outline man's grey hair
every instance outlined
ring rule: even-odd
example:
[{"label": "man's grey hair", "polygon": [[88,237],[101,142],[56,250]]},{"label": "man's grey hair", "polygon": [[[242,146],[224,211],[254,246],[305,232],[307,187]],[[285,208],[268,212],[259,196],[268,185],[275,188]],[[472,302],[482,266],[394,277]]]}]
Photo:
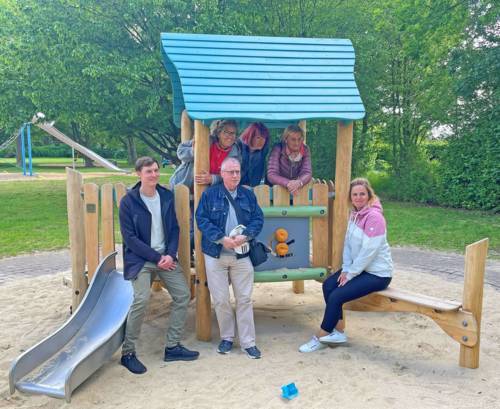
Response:
[{"label": "man's grey hair", "polygon": [[238,164],[241,170],[241,164],[239,160],[233,157],[226,157],[223,161],[221,165],[221,171],[224,170],[225,170],[227,164],[231,163],[236,164]]}]

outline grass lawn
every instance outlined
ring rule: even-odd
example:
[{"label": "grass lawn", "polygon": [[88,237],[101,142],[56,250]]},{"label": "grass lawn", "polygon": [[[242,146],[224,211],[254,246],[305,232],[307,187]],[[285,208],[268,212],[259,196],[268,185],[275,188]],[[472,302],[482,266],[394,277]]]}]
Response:
[{"label": "grass lawn", "polygon": [[[66,182],[62,180],[32,180],[34,181],[0,182],[0,257],[11,256],[32,251],[51,250],[69,246],[66,200]],[[101,185],[108,182],[114,183],[122,182],[130,186],[138,180],[136,176],[109,176],[110,177],[87,178],[84,182],[91,182]],[[170,177],[170,174],[161,177],[161,184],[167,184]],[[117,231],[116,240],[120,239],[118,223],[115,223]]]},{"label": "grass lawn", "polygon": [[[32,180],[34,181],[0,182],[0,257],[11,256],[38,250],[49,250],[67,247],[68,243],[65,181],[57,180]],[[466,245],[485,237],[490,237],[490,256],[500,257],[500,216],[481,212],[449,209],[385,201],[384,205],[388,226],[388,237],[391,245],[409,245],[427,248],[463,252]],[[87,179],[85,181],[100,184],[121,181],[130,186],[137,180],[135,176],[110,176]],[[169,173],[162,176],[161,183],[167,185],[171,170],[169,168]],[[117,242],[120,237],[117,225]]]},{"label": "grass lawn", "polygon": [[463,253],[466,245],[486,237],[490,238],[489,249],[489,255],[500,258],[500,216],[485,212],[453,209],[409,203],[383,201],[383,205],[388,227],[388,240],[391,245],[409,245],[434,249],[455,251]]}]

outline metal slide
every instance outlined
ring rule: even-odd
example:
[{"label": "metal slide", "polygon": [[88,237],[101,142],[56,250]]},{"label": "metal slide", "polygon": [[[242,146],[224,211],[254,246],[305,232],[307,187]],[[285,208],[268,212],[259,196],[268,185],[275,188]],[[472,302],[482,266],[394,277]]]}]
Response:
[{"label": "metal slide", "polygon": [[82,302],[68,321],[59,329],[51,335],[25,352],[14,361],[9,372],[10,394],[14,393],[16,389],[22,392],[34,394],[42,394],[70,401],[72,392],[110,358],[122,344],[124,338],[125,322],[133,297],[133,290],[129,281],[124,280],[122,273],[117,271],[115,265],[116,251],[106,257],[100,264]]},{"label": "metal slide", "polygon": [[46,123],[35,123],[36,126],[43,130],[62,142],[70,146],[83,155],[91,159],[102,166],[115,171],[122,172],[127,172],[120,168],[104,158],[87,148],[81,145],[70,138],[54,127],[52,123],[44,122]]}]

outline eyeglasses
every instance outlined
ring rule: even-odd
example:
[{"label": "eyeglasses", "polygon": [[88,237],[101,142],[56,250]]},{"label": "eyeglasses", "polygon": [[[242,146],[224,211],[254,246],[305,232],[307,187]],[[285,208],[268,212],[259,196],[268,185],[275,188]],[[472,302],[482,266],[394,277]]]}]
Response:
[{"label": "eyeglasses", "polygon": [[240,170],[222,170],[222,172],[229,174],[233,176],[237,176],[241,174]]},{"label": "eyeglasses", "polygon": [[224,129],[222,132],[227,136],[235,137],[236,135],[236,131],[228,131]]}]

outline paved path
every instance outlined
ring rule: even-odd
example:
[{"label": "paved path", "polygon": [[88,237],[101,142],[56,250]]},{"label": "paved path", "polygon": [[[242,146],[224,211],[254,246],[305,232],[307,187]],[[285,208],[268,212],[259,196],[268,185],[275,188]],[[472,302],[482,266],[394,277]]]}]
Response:
[{"label": "paved path", "polygon": [[[421,273],[427,273],[441,276],[454,281],[463,281],[464,257],[458,254],[433,251],[404,247],[394,247],[392,251],[396,272],[398,270]],[[32,277],[71,270],[71,263],[68,250],[60,250],[58,251],[37,253],[15,257],[0,259],[0,285],[8,281],[21,277]],[[485,282],[500,291],[500,260],[487,259]],[[120,253],[116,260],[120,269],[122,257]],[[121,251],[121,245],[117,249]]]}]

